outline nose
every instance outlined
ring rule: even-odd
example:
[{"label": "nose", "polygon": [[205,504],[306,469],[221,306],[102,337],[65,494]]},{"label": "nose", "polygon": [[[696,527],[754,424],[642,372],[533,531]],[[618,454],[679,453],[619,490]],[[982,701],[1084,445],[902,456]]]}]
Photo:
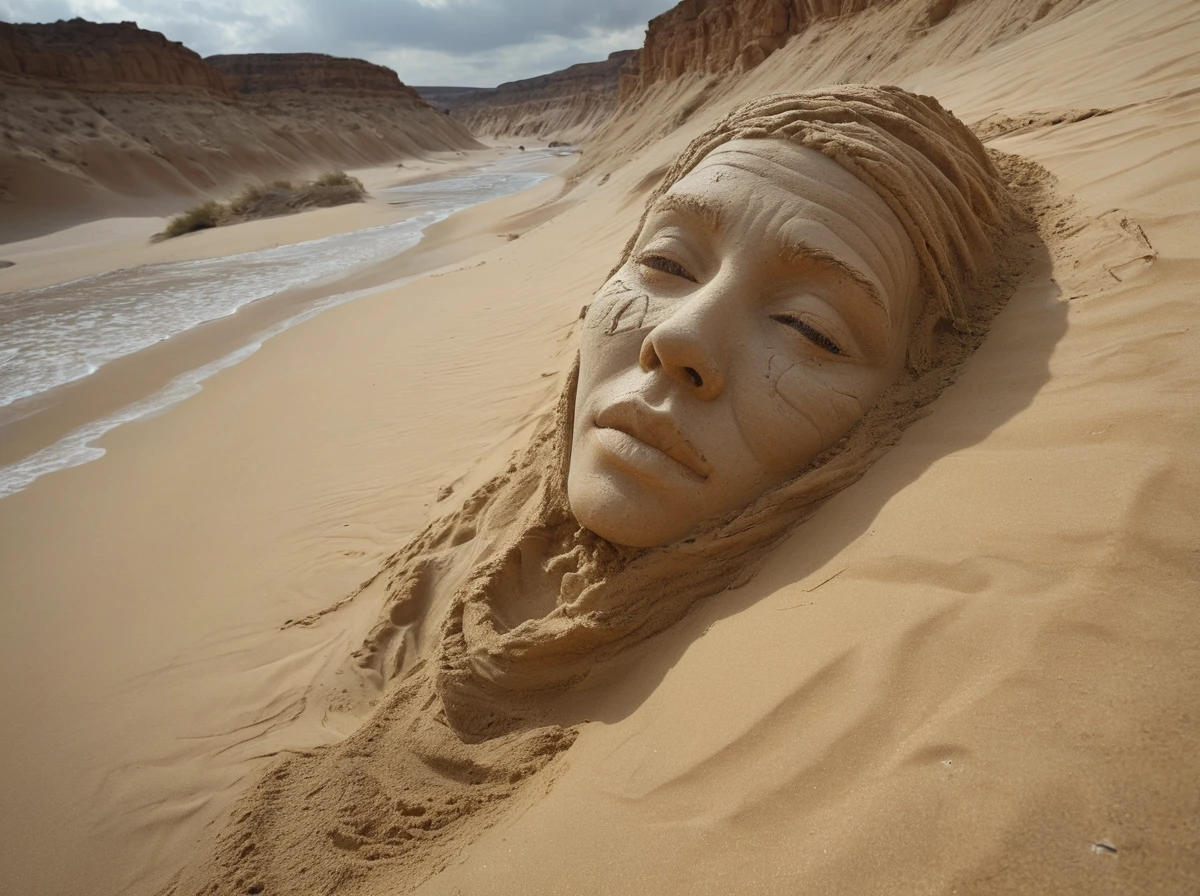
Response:
[{"label": "nose", "polygon": [[724,391],[725,376],[718,358],[720,354],[718,331],[721,325],[718,303],[696,297],[652,329],[646,336],[641,347],[639,360],[642,370],[648,373],[660,369],[669,377],[683,386],[701,400],[714,400]]}]

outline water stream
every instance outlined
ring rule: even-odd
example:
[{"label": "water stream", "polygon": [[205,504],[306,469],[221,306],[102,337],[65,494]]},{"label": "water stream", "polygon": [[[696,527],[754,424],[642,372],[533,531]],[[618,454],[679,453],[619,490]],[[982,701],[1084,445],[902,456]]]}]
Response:
[{"label": "water stream", "polygon": [[[0,295],[0,419],[40,395],[92,374],[107,363],[146,348],[206,322],[232,315],[249,303],[289,290],[344,274],[355,267],[388,259],[418,244],[426,228],[468,207],[530,188],[550,175],[529,169],[559,151],[543,149],[494,162],[453,177],[390,188],[375,194],[392,204],[417,206],[421,211],[404,221],[294,244],[217,258],[125,268],[48,287]],[[203,379],[250,356],[266,339],[335,306],[397,284],[391,283],[368,290],[333,295],[314,301],[265,331],[234,353],[180,376],[159,392],[79,429],[54,444],[0,470],[0,498],[12,494],[46,473],[87,462],[104,454],[91,443],[123,422],[157,413],[197,392]]]}]

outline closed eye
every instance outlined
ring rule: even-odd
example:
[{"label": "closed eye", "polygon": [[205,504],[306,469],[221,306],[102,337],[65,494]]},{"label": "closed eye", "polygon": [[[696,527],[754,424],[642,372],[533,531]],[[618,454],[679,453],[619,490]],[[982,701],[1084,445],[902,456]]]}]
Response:
[{"label": "closed eye", "polygon": [[794,329],[817,346],[834,355],[845,355],[843,349],[832,339],[805,321],[790,314],[774,314],[771,318]]},{"label": "closed eye", "polygon": [[638,257],[637,262],[642,265],[672,276],[680,278],[696,284],[698,280],[685,268],[677,262],[664,256],[648,253]]}]

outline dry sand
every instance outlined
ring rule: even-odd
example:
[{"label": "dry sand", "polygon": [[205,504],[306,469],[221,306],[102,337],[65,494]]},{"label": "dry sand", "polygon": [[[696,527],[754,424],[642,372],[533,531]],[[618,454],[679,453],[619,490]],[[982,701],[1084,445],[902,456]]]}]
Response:
[{"label": "dry sand", "polygon": [[[959,381],[871,472],[801,527],[750,585],[710,600],[673,630],[620,657],[561,708],[563,721],[591,719],[553,773],[519,795],[485,834],[453,844],[450,862],[420,892],[1195,893],[1200,887],[1200,733],[1196,601],[1200,588],[1197,312],[1192,294],[1200,275],[1200,15],[1188,0],[1098,1],[959,56],[909,54],[870,78],[932,93],[969,124],[988,118],[992,146],[1039,160],[1077,202],[1048,240],[1053,258],[1003,312]],[[501,466],[550,408],[573,353],[577,312],[608,271],[636,220],[645,191],[686,141],[734,101],[796,84],[801,40],[735,83],[678,132],[607,162],[550,212],[519,196],[447,222],[444,247],[466,232],[475,256],[463,268],[350,303],[284,333],[167,414],[114,430],[101,460],[47,477],[0,503],[5,807],[0,833],[6,892],[150,892],[196,851],[196,841],[277,753],[342,739],[369,713],[370,683],[344,670],[380,606],[372,589],[308,627],[279,628],[348,594],[425,520],[442,489],[444,509]],[[992,4],[971,3],[938,27],[977,27]],[[893,30],[883,13],[852,23],[858,42]],[[1074,122],[1066,110],[1112,110]]]}]

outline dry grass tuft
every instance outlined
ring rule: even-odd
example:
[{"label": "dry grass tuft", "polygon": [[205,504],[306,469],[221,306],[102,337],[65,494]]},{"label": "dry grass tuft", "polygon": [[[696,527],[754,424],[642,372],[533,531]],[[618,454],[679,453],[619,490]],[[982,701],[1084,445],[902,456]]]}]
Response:
[{"label": "dry grass tuft", "polygon": [[266,185],[249,185],[226,204],[210,201],[197,206],[171,219],[162,233],[156,235],[155,240],[167,239],[203,229],[256,219],[290,214],[309,209],[328,207],[363,201],[367,195],[361,181],[341,171],[325,174],[313,181],[297,185],[283,179]]},{"label": "dry grass tuft", "polygon": [[225,208],[221,203],[214,201],[208,201],[191,209],[171,219],[160,236],[162,238],[170,238],[180,236],[187,233],[218,226],[222,223],[225,216]]}]

